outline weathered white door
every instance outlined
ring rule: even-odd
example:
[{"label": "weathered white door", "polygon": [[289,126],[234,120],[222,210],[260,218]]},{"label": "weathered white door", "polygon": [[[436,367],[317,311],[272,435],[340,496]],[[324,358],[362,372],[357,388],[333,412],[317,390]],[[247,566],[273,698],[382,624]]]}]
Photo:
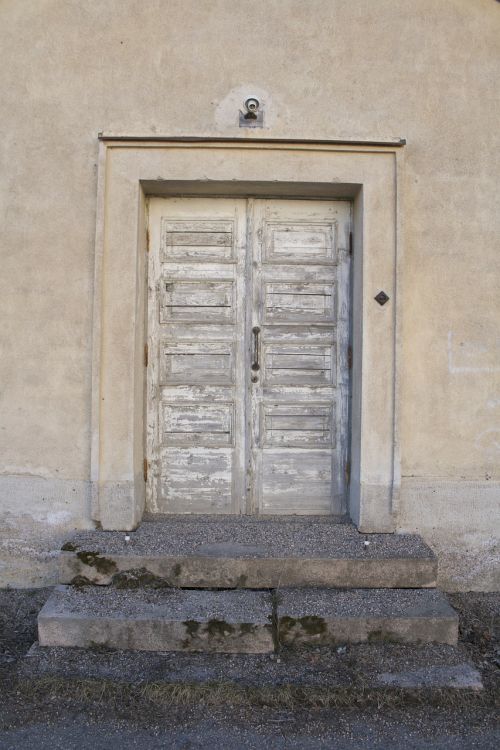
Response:
[{"label": "weathered white door", "polygon": [[150,239],[148,337],[149,360],[147,394],[148,508],[155,513],[194,513],[332,514],[344,511],[348,415],[349,255],[350,203],[343,201],[277,200],[199,198],[150,199],[149,224]]},{"label": "weathered white door", "polygon": [[253,262],[252,306],[252,325],[255,349],[259,357],[256,383],[251,383],[252,421],[251,462],[253,478],[253,508],[263,513],[315,514],[340,513],[343,507],[345,474],[348,391],[348,334],[349,316],[348,293],[349,285],[348,262],[350,206],[345,202],[301,201],[284,200],[264,201],[258,200],[251,213],[253,229],[251,243]]}]

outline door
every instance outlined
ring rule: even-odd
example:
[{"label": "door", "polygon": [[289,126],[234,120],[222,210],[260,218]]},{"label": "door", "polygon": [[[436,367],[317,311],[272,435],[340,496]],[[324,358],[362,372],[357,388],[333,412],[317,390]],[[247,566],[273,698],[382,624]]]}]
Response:
[{"label": "door", "polygon": [[337,514],[344,512],[348,419],[349,253],[350,203],[342,201],[198,198],[150,199],[149,218],[147,429],[148,474],[147,503],[150,511],[165,513]]}]

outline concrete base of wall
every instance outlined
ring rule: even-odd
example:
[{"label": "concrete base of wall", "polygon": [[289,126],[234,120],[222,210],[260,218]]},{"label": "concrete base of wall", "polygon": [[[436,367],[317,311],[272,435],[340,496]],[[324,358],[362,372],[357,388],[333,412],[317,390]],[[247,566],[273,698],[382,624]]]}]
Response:
[{"label": "concrete base of wall", "polygon": [[475,482],[471,481],[425,480],[414,478],[403,478],[398,525],[398,532],[420,534],[434,551],[439,559],[438,586],[445,591],[500,591],[500,542],[498,538],[500,483],[491,481]]},{"label": "concrete base of wall", "polygon": [[95,529],[95,523],[90,520],[90,482],[61,480],[39,476],[0,476],[0,587],[26,588],[53,585],[58,581],[58,560],[61,545],[74,530]]}]

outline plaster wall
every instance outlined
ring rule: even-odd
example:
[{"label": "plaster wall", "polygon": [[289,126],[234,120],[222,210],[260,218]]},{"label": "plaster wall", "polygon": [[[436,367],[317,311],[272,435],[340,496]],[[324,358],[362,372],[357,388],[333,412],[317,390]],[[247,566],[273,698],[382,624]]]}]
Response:
[{"label": "plaster wall", "polygon": [[407,138],[402,174],[404,263],[401,269],[399,424],[402,481],[396,520],[398,530],[420,532],[441,554],[441,585],[450,589],[499,588],[497,548],[500,499],[500,340],[499,336],[500,214],[496,193],[500,156],[498,77],[500,70],[500,4],[494,0],[307,0],[151,0],[147,4],[132,0],[4,0],[0,5],[0,130],[0,201],[2,221],[0,292],[0,585],[34,585],[54,580],[56,551],[62,538],[73,528],[92,527],[90,469],[91,346],[98,133],[239,136],[238,109],[248,93],[262,97],[266,128],[247,137],[381,139],[394,136]]}]

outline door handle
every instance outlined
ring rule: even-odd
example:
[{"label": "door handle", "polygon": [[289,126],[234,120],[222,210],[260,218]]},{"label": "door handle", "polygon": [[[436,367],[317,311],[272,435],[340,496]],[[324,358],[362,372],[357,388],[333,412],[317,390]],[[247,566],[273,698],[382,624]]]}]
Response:
[{"label": "door handle", "polygon": [[254,338],[253,341],[254,346],[253,349],[253,362],[250,368],[254,371],[260,371],[259,356],[259,341],[260,327],[256,326],[252,328],[252,333]]}]

